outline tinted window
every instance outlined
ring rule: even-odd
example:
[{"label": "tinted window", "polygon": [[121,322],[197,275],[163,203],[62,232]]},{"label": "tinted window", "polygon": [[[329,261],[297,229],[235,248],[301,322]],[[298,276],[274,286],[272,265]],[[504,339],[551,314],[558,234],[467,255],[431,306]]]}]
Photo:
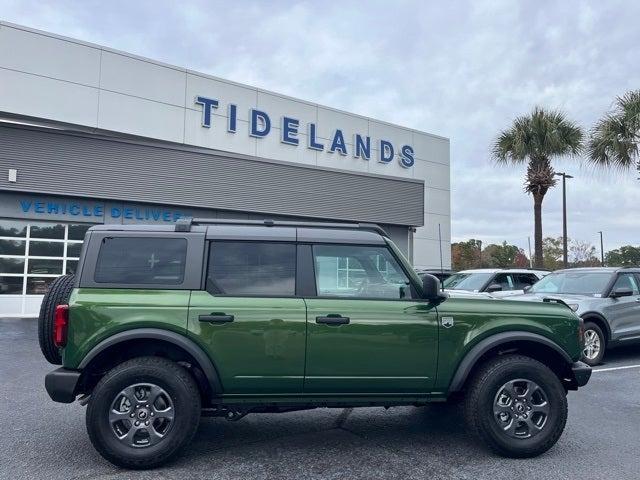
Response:
[{"label": "tinted window", "polygon": [[516,274],[516,284],[515,289],[522,289],[527,286],[531,286],[539,280],[534,274]]},{"label": "tinted window", "polygon": [[65,230],[65,226],[61,224],[35,223],[31,223],[30,236],[33,238],[63,239],[64,239]]},{"label": "tinted window", "polygon": [[68,239],[73,240],[84,240],[84,237],[87,231],[92,225],[90,224],[70,224],[68,227]]},{"label": "tinted window", "polygon": [[0,236],[11,237],[26,237],[27,222],[16,220],[3,219],[5,220],[0,220]]},{"label": "tinted window", "polygon": [[497,274],[490,284],[497,284],[501,286],[503,291],[508,291],[514,289],[514,282],[511,274],[501,273],[503,274]]},{"label": "tinted window", "polygon": [[294,296],[295,291],[296,249],[294,244],[274,243],[240,242],[212,242],[210,248],[209,265],[207,283],[207,290],[215,294],[244,295]]},{"label": "tinted window", "polygon": [[635,276],[629,273],[620,274],[612,288],[612,292],[613,291],[619,288],[627,288],[631,289],[634,295],[638,295],[639,291]]},{"label": "tinted window", "polygon": [[8,258],[0,258],[0,273],[24,273],[24,265],[25,261],[24,259]]},{"label": "tinted window", "polygon": [[358,298],[379,298],[396,299],[411,298],[410,282],[388,249],[384,247],[366,246],[316,245],[313,249],[317,291],[318,296],[334,296]]},{"label": "tinted window", "polygon": [[81,252],[82,247],[83,243],[68,243],[67,248],[67,257],[79,257]]},{"label": "tinted window", "polygon": [[61,257],[63,256],[64,246],[63,242],[32,241],[31,241],[29,243],[29,256],[40,256]]},{"label": "tinted window", "polygon": [[35,259],[31,258],[33,259],[29,259],[28,266],[28,274],[53,274],[62,275],[63,260],[41,259]]},{"label": "tinted window", "polygon": [[0,254],[9,255],[24,255],[25,251],[26,241],[22,240],[0,240]]},{"label": "tinted window", "polygon": [[50,285],[57,277],[27,277],[27,287],[26,292],[27,294],[42,295],[46,293]]},{"label": "tinted window", "polygon": [[176,285],[183,283],[187,248],[187,240],[182,238],[151,238],[129,237],[111,237],[103,240],[98,257],[95,273],[95,282],[100,283],[129,284],[159,284]]},{"label": "tinted window", "polygon": [[68,260],[66,266],[66,274],[75,274],[77,269],[78,261],[76,260]]},{"label": "tinted window", "polygon": [[449,277],[443,282],[444,288],[454,290],[462,290],[477,291],[484,286],[493,274],[491,273],[457,273]]},{"label": "tinted window", "polygon": [[611,279],[611,273],[605,272],[596,272],[566,271],[568,272],[553,273],[546,276],[535,284],[529,291],[531,293],[557,293],[578,294],[600,296]]},{"label": "tinted window", "polygon": [[23,276],[0,276],[0,295],[5,294],[23,294]]}]

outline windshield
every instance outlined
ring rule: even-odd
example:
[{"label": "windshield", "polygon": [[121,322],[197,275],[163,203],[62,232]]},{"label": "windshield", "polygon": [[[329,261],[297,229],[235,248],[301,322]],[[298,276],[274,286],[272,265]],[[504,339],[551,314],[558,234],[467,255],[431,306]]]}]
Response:
[{"label": "windshield", "polygon": [[493,273],[458,273],[449,277],[443,282],[443,286],[445,289],[458,290],[463,290],[476,291],[482,288],[493,275]]},{"label": "windshield", "polygon": [[548,275],[532,286],[528,293],[554,293],[565,294],[602,295],[611,278],[611,273],[564,272],[560,273],[553,273]]}]

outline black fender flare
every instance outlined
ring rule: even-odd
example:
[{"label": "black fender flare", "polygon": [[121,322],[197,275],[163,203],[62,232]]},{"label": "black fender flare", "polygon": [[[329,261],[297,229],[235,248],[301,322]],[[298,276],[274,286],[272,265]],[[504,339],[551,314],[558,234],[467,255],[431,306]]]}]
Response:
[{"label": "black fender flare", "polygon": [[612,332],[609,323],[606,319],[602,314],[595,311],[588,311],[581,314],[580,316],[585,322],[587,317],[596,317],[604,324],[605,332],[604,332],[607,336],[607,340],[610,342],[612,339]]},{"label": "black fender flare", "polygon": [[490,336],[477,343],[464,357],[458,366],[449,387],[449,392],[457,392],[461,390],[472,369],[478,360],[487,352],[495,347],[515,341],[527,341],[543,345],[552,349],[560,355],[570,365],[574,363],[571,357],[557,344],[548,338],[536,333],[528,332],[502,332]]},{"label": "black fender flare", "polygon": [[79,370],[86,368],[99,354],[107,349],[125,341],[146,339],[157,340],[161,340],[172,344],[184,350],[192,356],[198,363],[208,382],[214,394],[218,394],[222,393],[222,385],[216,369],[213,363],[207,354],[192,340],[185,336],[172,331],[153,328],[137,328],[118,333],[104,340],[93,347],[83,359],[78,367]]}]

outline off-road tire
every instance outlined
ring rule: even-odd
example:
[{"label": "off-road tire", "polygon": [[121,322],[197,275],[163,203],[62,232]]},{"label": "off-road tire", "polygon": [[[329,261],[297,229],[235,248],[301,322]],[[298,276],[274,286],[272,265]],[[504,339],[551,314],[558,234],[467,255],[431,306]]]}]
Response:
[{"label": "off-road tire", "polygon": [[53,332],[54,318],[56,307],[61,304],[67,304],[72,291],[74,284],[75,275],[70,274],[58,277],[52,282],[43,299],[39,313],[38,324],[38,335],[40,348],[47,361],[55,365],[59,365],[63,362],[59,349],[54,343]]},{"label": "off-road tire", "polygon": [[[86,426],[89,437],[94,447],[106,460],[120,467],[135,469],[145,469],[157,467],[171,460],[191,441],[198,427],[201,414],[201,397],[197,386],[191,375],[177,363],[161,357],[138,357],[122,363],[111,370],[101,379],[92,392],[86,414]],[[137,448],[126,445],[118,440],[112,429],[108,417],[112,402],[121,391],[128,386],[147,382],[155,384],[167,392],[174,406],[174,424],[159,443],[143,448]]]},{"label": "off-road tire", "polygon": [[[545,452],[555,444],[563,432],[567,418],[567,406],[566,391],[557,376],[545,365],[529,357],[518,355],[507,355],[490,360],[477,371],[471,380],[468,388],[464,406],[466,421],[472,431],[477,434],[482,442],[495,452],[503,456],[515,458],[535,457]],[[494,418],[493,403],[498,392],[505,383],[520,378],[529,379],[544,389],[550,408],[547,422],[538,434],[530,438],[512,438],[503,432]]]},{"label": "off-road tire", "polygon": [[582,361],[586,363],[591,366],[599,365],[602,361],[605,353],[606,345],[606,338],[601,328],[597,324],[593,322],[588,321],[584,323],[584,327],[585,335],[589,330],[594,331],[599,338],[600,344],[600,350],[597,356],[591,359],[587,358],[583,353]]}]

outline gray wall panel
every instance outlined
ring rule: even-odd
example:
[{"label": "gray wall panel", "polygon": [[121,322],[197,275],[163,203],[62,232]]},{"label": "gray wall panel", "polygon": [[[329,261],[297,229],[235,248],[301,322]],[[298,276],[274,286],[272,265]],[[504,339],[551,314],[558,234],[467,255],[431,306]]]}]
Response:
[{"label": "gray wall panel", "polygon": [[[208,152],[172,146],[157,145],[93,136],[28,128],[0,126],[0,189],[164,204],[238,211],[402,225],[420,226],[424,224],[424,184],[419,181],[348,173],[267,161],[218,152]],[[18,183],[9,183],[6,173],[9,168],[18,168]]]}]

